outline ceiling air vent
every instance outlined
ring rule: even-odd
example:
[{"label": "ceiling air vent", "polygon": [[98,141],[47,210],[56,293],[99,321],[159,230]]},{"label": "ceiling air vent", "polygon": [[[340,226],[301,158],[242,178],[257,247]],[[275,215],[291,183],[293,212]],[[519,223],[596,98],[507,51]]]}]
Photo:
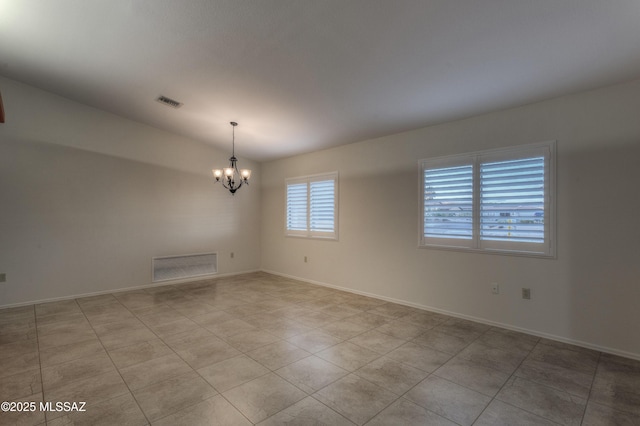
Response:
[{"label": "ceiling air vent", "polygon": [[162,95],[161,95],[155,100],[165,105],[169,106],[173,108],[179,108],[184,104],[182,103]]}]

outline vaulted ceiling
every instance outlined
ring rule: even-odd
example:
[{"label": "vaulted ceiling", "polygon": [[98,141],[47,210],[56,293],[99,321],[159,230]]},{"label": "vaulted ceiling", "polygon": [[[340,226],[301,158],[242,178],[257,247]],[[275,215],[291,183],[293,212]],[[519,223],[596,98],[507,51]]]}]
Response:
[{"label": "vaulted ceiling", "polygon": [[[0,74],[101,109],[229,150],[231,131],[229,121],[237,121],[236,154],[261,161],[278,158],[368,139],[629,80],[640,77],[640,2],[636,0],[285,0],[0,0]],[[184,103],[180,109],[170,108],[155,101],[160,94]]]}]

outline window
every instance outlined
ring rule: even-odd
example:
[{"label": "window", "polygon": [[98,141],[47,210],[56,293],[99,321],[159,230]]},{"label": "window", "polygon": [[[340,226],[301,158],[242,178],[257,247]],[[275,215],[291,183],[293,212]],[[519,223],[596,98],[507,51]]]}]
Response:
[{"label": "window", "polygon": [[333,173],[286,179],[286,235],[318,238],[337,239],[337,183],[338,173]]},{"label": "window", "polygon": [[544,256],[551,257],[555,255],[555,175],[555,142],[431,159],[421,161],[422,214],[421,237],[421,246]]}]

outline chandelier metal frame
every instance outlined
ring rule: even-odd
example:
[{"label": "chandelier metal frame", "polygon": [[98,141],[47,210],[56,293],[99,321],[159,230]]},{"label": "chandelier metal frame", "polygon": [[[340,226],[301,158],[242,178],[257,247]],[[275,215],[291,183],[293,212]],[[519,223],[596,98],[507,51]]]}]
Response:
[{"label": "chandelier metal frame", "polygon": [[235,156],[235,128],[239,123],[231,121],[230,123],[233,129],[232,138],[232,155],[229,159],[230,163],[229,167],[222,169],[214,169],[212,172],[217,182],[221,182],[223,187],[230,191],[233,196],[237,190],[245,184],[248,185],[251,174],[251,169],[238,169],[237,164],[237,159]]}]

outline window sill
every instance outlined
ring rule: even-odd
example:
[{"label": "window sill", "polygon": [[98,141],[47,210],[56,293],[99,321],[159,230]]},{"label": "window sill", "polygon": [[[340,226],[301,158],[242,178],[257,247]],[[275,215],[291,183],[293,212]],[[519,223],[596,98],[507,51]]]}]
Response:
[{"label": "window sill", "polygon": [[480,254],[499,255],[506,256],[527,257],[544,259],[557,260],[557,254],[550,254],[539,252],[491,249],[481,249],[462,247],[438,245],[429,245],[419,244],[417,248],[422,249],[438,250],[463,252]]},{"label": "window sill", "polygon": [[292,234],[285,234],[285,238],[290,238],[309,239],[313,240],[334,241],[338,241],[338,237],[336,236],[325,237],[321,236],[300,235]]}]

